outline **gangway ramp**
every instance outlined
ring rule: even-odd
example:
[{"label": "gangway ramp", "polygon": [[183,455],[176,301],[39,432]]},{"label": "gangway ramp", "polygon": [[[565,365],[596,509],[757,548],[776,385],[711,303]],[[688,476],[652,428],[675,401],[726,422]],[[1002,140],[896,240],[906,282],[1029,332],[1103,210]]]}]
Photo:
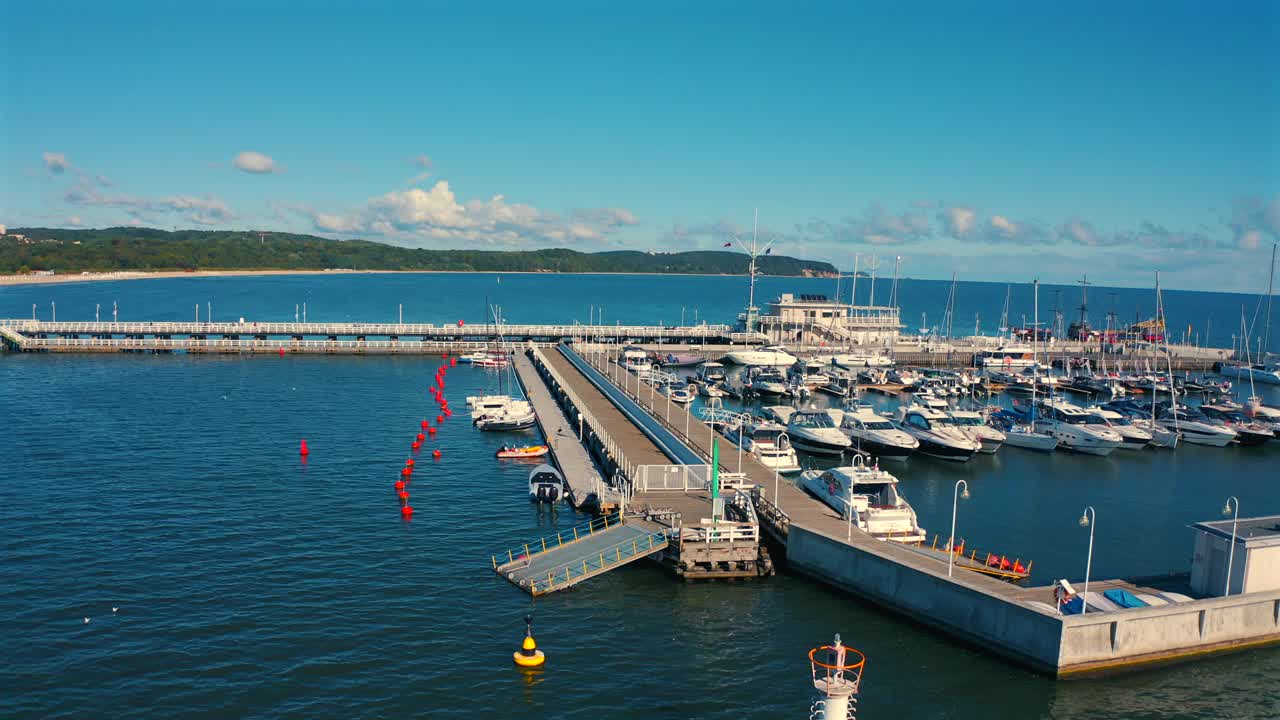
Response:
[{"label": "gangway ramp", "polygon": [[537,596],[561,590],[634,561],[660,552],[668,546],[668,537],[665,531],[653,529],[640,524],[622,522],[621,514],[615,513],[595,519],[589,523],[542,538],[494,556],[492,560],[495,572],[532,595]]}]

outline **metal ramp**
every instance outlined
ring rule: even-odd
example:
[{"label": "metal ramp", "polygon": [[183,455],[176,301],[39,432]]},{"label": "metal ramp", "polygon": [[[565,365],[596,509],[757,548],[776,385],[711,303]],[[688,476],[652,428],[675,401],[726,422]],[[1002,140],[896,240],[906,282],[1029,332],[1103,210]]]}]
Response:
[{"label": "metal ramp", "polygon": [[644,527],[623,522],[619,513],[613,513],[587,523],[523,545],[492,557],[493,570],[533,596],[537,596],[568,588],[585,580],[665,549],[669,543],[665,531],[653,531]]}]

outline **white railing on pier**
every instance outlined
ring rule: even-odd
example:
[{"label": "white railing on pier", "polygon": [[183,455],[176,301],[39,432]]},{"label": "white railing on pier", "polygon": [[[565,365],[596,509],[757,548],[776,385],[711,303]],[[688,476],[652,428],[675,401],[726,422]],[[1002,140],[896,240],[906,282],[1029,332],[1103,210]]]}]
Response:
[{"label": "white railing on pier", "polygon": [[406,323],[311,323],[289,322],[201,322],[179,321],[125,322],[58,322],[24,319],[0,319],[0,324],[24,333],[182,335],[322,335],[349,336],[372,335],[417,335],[437,337],[485,337],[496,336],[549,337],[656,337],[675,339],[722,337],[729,335],[730,329],[727,325],[703,325],[675,327],[640,325],[589,326],[576,324],[503,324],[500,329],[490,325],[466,325]]},{"label": "white railing on pier", "polygon": [[669,491],[678,492],[703,491],[709,488],[710,478],[710,469],[708,465],[640,465],[635,468],[633,487],[637,492],[654,492]]}]

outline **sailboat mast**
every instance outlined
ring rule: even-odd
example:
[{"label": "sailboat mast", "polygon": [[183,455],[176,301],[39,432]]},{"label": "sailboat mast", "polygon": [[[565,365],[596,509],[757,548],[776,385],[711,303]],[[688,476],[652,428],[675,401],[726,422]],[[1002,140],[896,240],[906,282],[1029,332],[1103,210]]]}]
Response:
[{"label": "sailboat mast", "polygon": [[[1031,415],[1034,424],[1035,414],[1036,392],[1037,388],[1039,371],[1038,362],[1038,278],[1033,281],[1033,363],[1032,367],[1033,371],[1031,386],[1032,386]],[[1025,314],[1023,317],[1025,323]],[[1032,429],[1034,433],[1034,425]]]},{"label": "sailboat mast", "polygon": [[1259,362],[1265,365],[1267,351],[1269,347],[1269,340],[1271,309],[1271,304],[1274,282],[1277,244],[1273,244],[1273,249],[1271,261],[1269,281],[1267,295],[1266,311],[1264,329],[1263,342],[1260,351],[1260,358]]},{"label": "sailboat mast", "polygon": [[850,302],[851,306],[856,306],[856,291],[859,269],[860,254],[855,253],[855,260],[851,291],[851,300]]},{"label": "sailboat mast", "polygon": [[[750,255],[749,271],[750,275],[748,311],[748,319],[751,319],[752,311],[755,307],[754,294],[756,279],[756,271],[758,228],[758,208],[754,212],[752,249]],[[755,328],[748,327],[749,332]]]}]

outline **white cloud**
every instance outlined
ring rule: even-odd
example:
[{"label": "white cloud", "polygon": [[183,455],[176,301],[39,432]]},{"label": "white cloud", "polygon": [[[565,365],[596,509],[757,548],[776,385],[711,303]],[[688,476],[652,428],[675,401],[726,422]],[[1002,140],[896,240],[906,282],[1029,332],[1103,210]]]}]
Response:
[{"label": "white cloud", "polygon": [[975,229],[976,214],[974,210],[966,207],[950,207],[942,210],[938,215],[946,235],[957,238],[962,238],[970,234]]},{"label": "white cloud", "polygon": [[234,158],[233,163],[235,167],[245,172],[255,174],[269,174],[282,172],[283,168],[277,164],[275,160],[269,156],[255,151],[242,151]]},{"label": "white cloud", "polygon": [[123,209],[135,219],[142,221],[153,221],[160,214],[180,214],[191,222],[207,225],[223,224],[235,219],[236,215],[224,201],[216,197],[172,196],[157,198],[145,198],[125,194],[105,195],[88,185],[82,184],[66,191],[64,200],[74,205],[108,207]]},{"label": "white cloud", "polygon": [[63,153],[45,152],[41,155],[46,168],[50,173],[57,174],[61,174],[70,169],[75,169]]},{"label": "white cloud", "polygon": [[431,175],[432,161],[430,157],[424,153],[420,153],[412,159],[412,163],[422,170],[406,181],[406,185],[416,185],[428,179]]}]

